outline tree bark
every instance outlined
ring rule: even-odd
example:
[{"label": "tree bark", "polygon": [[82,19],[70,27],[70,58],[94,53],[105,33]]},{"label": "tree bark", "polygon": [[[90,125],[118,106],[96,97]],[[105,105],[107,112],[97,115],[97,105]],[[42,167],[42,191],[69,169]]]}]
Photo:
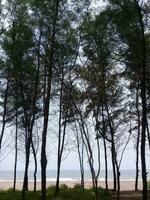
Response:
[{"label": "tree bark", "polygon": [[106,142],[105,138],[103,138],[104,148],[105,164],[105,185],[107,191],[108,189],[108,168],[107,157],[107,153]]},{"label": "tree bark", "polygon": [[135,186],[135,190],[138,190],[138,184],[139,170],[139,151],[140,137],[140,125],[141,121],[140,119],[139,104],[139,95],[138,90],[137,88],[136,101],[136,105],[137,117],[138,129],[138,133],[136,147],[136,171]]},{"label": "tree bark", "polygon": [[[104,111],[104,107],[102,103],[102,114],[103,128],[103,135],[104,135],[103,139],[104,149],[105,163],[105,182],[106,192],[108,189],[108,169],[107,156],[107,152],[106,141],[105,137],[106,137],[105,134],[106,136],[106,129],[105,120]],[[105,78],[104,74],[103,77]],[[103,85],[105,85],[104,83]]]},{"label": "tree bark", "polygon": [[36,191],[36,190],[37,186],[36,188],[37,184],[37,162],[36,151],[34,145],[33,140],[32,138],[31,145],[33,154],[35,167],[34,172],[34,191]]},{"label": "tree bark", "polygon": [[56,184],[55,193],[55,197],[57,197],[59,192],[59,183],[60,175],[61,159],[61,152],[60,152],[61,150],[62,130],[61,131],[62,127],[62,102],[63,92],[63,88],[64,76],[63,67],[61,71],[62,71],[61,77],[62,75],[61,80],[60,94],[59,105],[59,124],[58,139],[58,146],[57,161],[57,175]]},{"label": "tree bark", "polygon": [[22,191],[22,195],[23,199],[25,196],[25,192],[28,191],[28,170],[29,166],[30,152],[30,144],[31,144],[29,140],[29,137],[26,142],[27,142],[26,147],[26,156],[25,165],[24,178]]},{"label": "tree bark", "polygon": [[113,172],[113,190],[116,191],[117,189],[117,182],[116,177],[117,179],[116,175],[116,171],[115,162],[115,158],[114,147],[114,143],[113,145],[114,141],[112,141],[111,148],[112,164]]},{"label": "tree bark", "polygon": [[[18,152],[18,148],[17,150],[18,146],[18,107],[17,109],[18,105],[16,105],[16,112],[15,116],[16,120],[16,124],[15,139],[15,157],[14,172],[14,178],[13,189],[15,192],[16,188],[16,180],[17,168],[17,164]],[[17,99],[16,104],[18,104],[18,101]],[[17,98],[18,99],[18,95]]]},{"label": "tree bark", "polygon": [[77,146],[79,161],[80,168],[81,182],[81,187],[84,192],[84,146],[83,137],[81,134],[81,142],[80,139],[78,129],[75,121],[75,128],[76,136]]},{"label": "tree bark", "polygon": [[117,173],[117,200],[121,199],[120,198],[120,172],[118,164],[116,162],[117,167],[116,165]]},{"label": "tree bark", "polygon": [[62,140],[59,152],[58,162],[57,173],[57,178],[56,185],[55,196],[57,196],[59,192],[59,186],[60,180],[59,182],[60,178],[60,171],[62,159],[63,152],[65,143],[66,131],[66,127],[67,125],[66,118],[64,122],[63,133]]},{"label": "tree bark", "polygon": [[147,126],[146,124],[147,128],[147,135],[149,147],[150,150],[150,132],[149,128],[148,119],[147,120]]}]

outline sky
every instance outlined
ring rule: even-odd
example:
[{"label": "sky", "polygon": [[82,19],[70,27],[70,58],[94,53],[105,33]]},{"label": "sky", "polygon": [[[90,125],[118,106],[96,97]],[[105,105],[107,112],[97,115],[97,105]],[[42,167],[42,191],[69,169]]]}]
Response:
[{"label": "sky", "polygon": [[[135,169],[135,152],[133,140],[132,140],[127,147],[126,151],[125,152],[121,166],[121,169],[125,170],[134,169]],[[70,152],[70,153],[67,157],[62,163],[62,165],[61,169],[64,170],[79,170],[79,166],[78,155],[76,151],[74,150]],[[0,170],[8,170],[12,171],[14,168],[14,151],[11,146],[11,148],[5,153],[5,156],[3,156],[3,160],[0,163]],[[57,158],[54,152],[54,151],[55,150],[51,151],[52,150],[48,151],[48,161],[47,170],[56,170],[57,162]],[[18,166],[18,170],[23,170],[25,165],[24,160],[24,155],[23,153],[19,153]],[[104,156],[103,147],[101,144],[101,169],[104,169]],[[111,155],[109,149],[108,152],[108,168],[111,169]],[[28,169],[33,170],[34,170],[34,163],[32,158],[31,156],[30,168]],[[150,152],[147,146],[147,150],[146,157],[147,155],[147,160],[150,160]],[[85,158],[85,169],[89,169],[87,158]],[[40,152],[39,150],[38,163],[38,170],[40,170]],[[150,164],[148,161],[147,164],[147,168],[150,169]],[[95,155],[95,161],[97,158],[95,153]]]}]

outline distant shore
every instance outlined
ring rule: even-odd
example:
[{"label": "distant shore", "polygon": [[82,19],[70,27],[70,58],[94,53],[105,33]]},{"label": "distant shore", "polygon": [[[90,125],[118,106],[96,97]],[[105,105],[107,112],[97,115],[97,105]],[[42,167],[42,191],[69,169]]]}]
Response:
[{"label": "distant shore", "polygon": [[[124,191],[130,191],[134,190],[135,181],[131,180],[121,180],[121,190]],[[0,180],[0,190],[5,190],[9,189],[13,187],[13,181],[11,180]],[[81,183],[78,181],[60,181],[60,184],[65,184],[69,187],[74,187],[74,185],[79,184]],[[16,182],[16,189],[21,190],[22,188],[22,181],[20,180]],[[92,181],[85,181],[85,187],[87,188],[91,188],[92,186]],[[54,185],[55,185],[55,181],[47,181],[47,187]],[[113,187],[113,181],[110,181],[109,179],[108,183],[109,189],[112,189]],[[105,188],[105,182],[103,181],[99,181],[99,186],[103,188]],[[29,181],[29,190],[33,190],[33,181]],[[41,185],[40,181],[37,181],[37,190],[40,190]],[[140,179],[139,184],[139,190],[142,190],[142,182]]]}]

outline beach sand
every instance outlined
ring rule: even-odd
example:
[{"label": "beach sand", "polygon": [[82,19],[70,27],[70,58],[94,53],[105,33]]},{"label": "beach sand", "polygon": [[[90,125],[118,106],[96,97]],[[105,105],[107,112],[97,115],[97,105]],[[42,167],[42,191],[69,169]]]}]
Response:
[{"label": "beach sand", "polygon": [[[121,183],[121,190],[124,191],[133,191],[134,189],[135,182],[131,180],[122,180]],[[9,180],[0,180],[0,190],[5,190],[9,189],[13,187],[13,181]],[[69,187],[74,187],[75,184],[79,184],[81,182],[75,181],[60,181],[60,184],[65,184]],[[16,189],[21,190],[22,188],[22,181],[17,181],[16,184]],[[85,187],[87,188],[91,188],[92,186],[92,182],[90,181],[85,181]],[[47,187],[54,185],[55,185],[55,182],[53,181],[47,181]],[[108,181],[109,190],[110,189],[114,188],[113,187],[113,181]],[[33,190],[33,181],[29,181],[29,190]],[[102,186],[100,187],[105,188],[105,182],[103,181],[99,181],[99,186]],[[37,189],[40,190],[41,185],[39,180],[38,182],[37,180]],[[139,190],[142,190],[142,181],[139,181]]]}]

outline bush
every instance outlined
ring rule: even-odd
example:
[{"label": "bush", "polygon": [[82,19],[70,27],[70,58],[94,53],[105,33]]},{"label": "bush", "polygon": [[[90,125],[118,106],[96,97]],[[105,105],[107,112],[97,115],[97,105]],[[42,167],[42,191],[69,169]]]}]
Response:
[{"label": "bush", "polygon": [[67,185],[65,184],[61,184],[60,186],[60,190],[68,190],[69,189]]},{"label": "bush", "polygon": [[[47,190],[47,199],[58,200],[95,200],[95,195],[93,191],[88,189],[87,188],[84,192],[81,190],[81,186],[78,184],[73,188],[68,188],[68,186],[64,184],[62,186],[61,184],[59,196],[56,199],[54,196],[55,190],[55,186],[50,186]],[[21,199],[22,192],[20,191],[13,192],[13,190],[10,190],[6,191],[0,191],[0,200],[21,200],[22,198]],[[26,200],[39,200],[41,195],[41,192],[39,191],[35,192],[31,191],[27,192],[26,193]],[[105,194],[105,191],[101,189],[99,189],[100,191],[98,194],[98,199],[106,200],[110,200],[111,198]]]},{"label": "bush", "polygon": [[74,187],[75,190],[83,190],[83,189],[80,184],[75,184]]}]

